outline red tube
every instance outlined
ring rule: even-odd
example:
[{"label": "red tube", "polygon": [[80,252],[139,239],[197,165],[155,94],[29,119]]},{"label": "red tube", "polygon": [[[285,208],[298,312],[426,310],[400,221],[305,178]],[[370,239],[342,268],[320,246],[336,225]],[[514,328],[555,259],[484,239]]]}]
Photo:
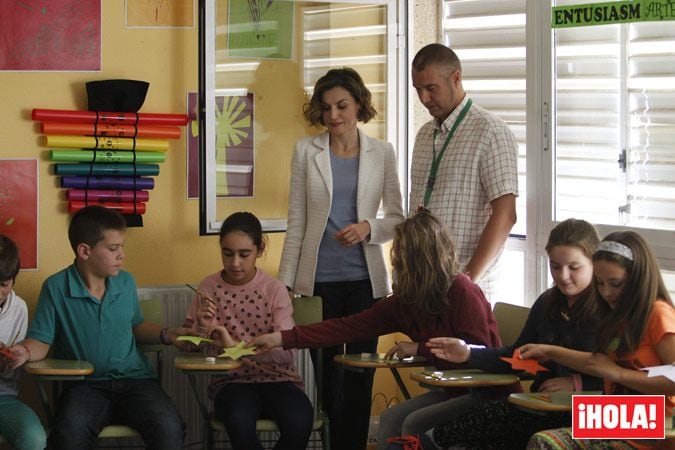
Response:
[{"label": "red tube", "polygon": [[141,113],[117,112],[104,112],[73,110],[63,110],[43,109],[35,108],[32,112],[32,119],[36,121],[46,121],[76,123],[133,124],[154,125],[163,125],[182,126],[188,124],[188,116],[184,114]]},{"label": "red tube", "polygon": [[[124,215],[137,214],[144,214],[146,211],[146,203],[116,202],[93,202],[89,201],[88,205],[98,205],[114,210]],[[72,214],[83,208],[87,205],[84,201],[75,201],[68,201],[68,211]]]},{"label": "red tube", "polygon": [[138,125],[138,126],[122,124],[100,124],[80,123],[58,122],[44,122],[40,124],[41,134],[60,135],[110,136],[113,137],[127,137],[154,138],[175,139],[179,138],[181,133],[180,128],[155,125]]},{"label": "red tube", "polygon": [[149,199],[149,192],[141,190],[137,191],[129,190],[104,190],[92,189],[88,190],[80,189],[70,189],[66,191],[66,198],[71,201],[80,201],[97,202],[105,203],[114,202],[133,202],[134,200],[137,202],[147,202]]}]

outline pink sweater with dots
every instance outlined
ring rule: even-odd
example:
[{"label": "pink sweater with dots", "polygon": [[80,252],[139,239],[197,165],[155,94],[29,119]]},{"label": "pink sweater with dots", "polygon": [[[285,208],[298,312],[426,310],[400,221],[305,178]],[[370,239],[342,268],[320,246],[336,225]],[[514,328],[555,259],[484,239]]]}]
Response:
[{"label": "pink sweater with dots", "polygon": [[[234,339],[240,341],[248,341],[258,335],[290,329],[294,326],[292,305],[285,284],[258,269],[255,277],[248,283],[236,286],[226,283],[218,272],[207,277],[199,284],[199,290],[218,302],[217,314],[211,325],[223,325]],[[229,372],[227,376],[215,378],[209,387],[209,395],[213,397],[224,383],[258,383],[290,381],[302,387],[302,381],[297,371],[295,361],[297,350],[285,350],[278,348],[264,354],[242,357],[242,367]],[[187,312],[184,325],[188,327],[195,323],[199,299],[196,295]]]}]

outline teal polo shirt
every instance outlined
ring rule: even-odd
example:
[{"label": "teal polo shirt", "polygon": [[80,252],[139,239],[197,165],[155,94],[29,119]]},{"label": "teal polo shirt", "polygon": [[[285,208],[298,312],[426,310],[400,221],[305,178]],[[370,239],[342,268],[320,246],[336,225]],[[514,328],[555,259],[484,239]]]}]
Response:
[{"label": "teal polo shirt", "polygon": [[98,300],[89,293],[74,265],[67,268],[49,277],[42,286],[35,315],[26,336],[53,346],[53,358],[87,360],[94,366],[94,373],[87,379],[102,380],[156,378],[145,354],[137,350],[132,328],[143,321],[137,296],[135,280],[130,273],[121,270],[117,276],[107,278],[105,294],[103,300]]}]

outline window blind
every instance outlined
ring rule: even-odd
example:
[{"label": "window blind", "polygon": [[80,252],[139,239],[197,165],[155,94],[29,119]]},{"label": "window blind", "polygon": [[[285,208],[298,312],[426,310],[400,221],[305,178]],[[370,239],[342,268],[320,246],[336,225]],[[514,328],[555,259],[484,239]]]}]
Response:
[{"label": "window blind", "polygon": [[453,49],[462,63],[462,76],[464,88],[477,104],[501,117],[510,127],[518,140],[519,151],[518,173],[519,177],[519,196],[517,200],[518,221],[510,233],[522,235],[526,235],[526,185],[525,181],[526,131],[526,0],[444,0],[443,5],[443,43]]}]

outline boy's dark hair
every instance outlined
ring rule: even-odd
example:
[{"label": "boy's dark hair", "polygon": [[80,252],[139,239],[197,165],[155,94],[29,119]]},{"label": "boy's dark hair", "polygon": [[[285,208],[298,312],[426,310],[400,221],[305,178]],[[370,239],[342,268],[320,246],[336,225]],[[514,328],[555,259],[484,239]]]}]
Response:
[{"label": "boy's dark hair", "polygon": [[4,235],[0,234],[0,282],[4,282],[10,280],[14,280],[19,273],[20,265],[19,253],[18,248],[12,239]]},{"label": "boy's dark hair", "polygon": [[122,215],[115,211],[101,206],[93,205],[84,207],[75,213],[71,219],[68,231],[68,235],[71,246],[75,253],[79,244],[84,243],[92,247],[98,242],[104,239],[103,233],[108,230],[113,230],[122,232],[126,230],[126,223]]},{"label": "boy's dark hair", "polygon": [[262,226],[258,218],[253,214],[249,212],[236,212],[227,217],[223,222],[219,234],[220,239],[221,239],[231,232],[238,231],[247,235],[258,249],[262,249],[265,243],[262,230]]}]

